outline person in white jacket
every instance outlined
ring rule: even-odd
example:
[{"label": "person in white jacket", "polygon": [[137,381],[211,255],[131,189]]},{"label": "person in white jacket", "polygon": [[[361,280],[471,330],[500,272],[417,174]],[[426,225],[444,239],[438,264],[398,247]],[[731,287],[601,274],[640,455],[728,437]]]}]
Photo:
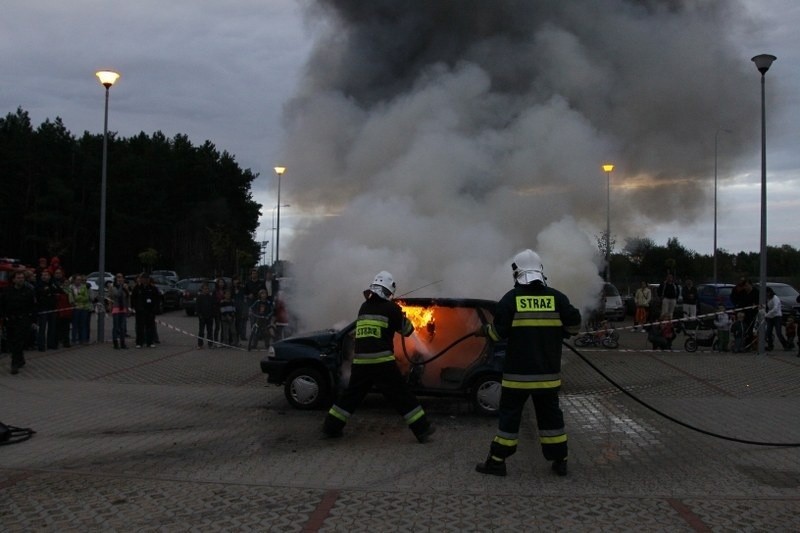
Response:
[{"label": "person in white jacket", "polygon": [[782,333],[782,316],[781,301],[772,288],[768,287],[766,291],[766,297],[767,297],[765,318],[766,320],[766,351],[772,351],[774,346],[773,331],[774,329],[777,336],[782,345],[784,350],[788,350],[789,345]]}]

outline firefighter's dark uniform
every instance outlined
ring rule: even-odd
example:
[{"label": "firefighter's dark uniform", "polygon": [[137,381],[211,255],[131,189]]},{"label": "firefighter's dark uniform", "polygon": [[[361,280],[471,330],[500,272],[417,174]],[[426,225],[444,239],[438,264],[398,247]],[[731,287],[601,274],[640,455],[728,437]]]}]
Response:
[{"label": "firefighter's dark uniform", "polygon": [[564,461],[567,456],[567,437],[558,395],[561,385],[561,367],[562,339],[578,332],[581,322],[580,312],[571,305],[566,295],[537,281],[527,285],[517,285],[500,299],[493,323],[485,327],[486,335],[496,341],[507,337],[508,342],[504,365],[499,413],[499,428],[490,448],[490,461],[501,462],[516,452],[522,412],[525,403],[530,396],[535,409],[540,443],[544,457],[551,461]]},{"label": "firefighter's dark uniform", "polygon": [[403,313],[399,305],[392,301],[383,299],[370,292],[360,309],[355,328],[354,356],[349,384],[339,399],[330,409],[325,419],[324,432],[330,436],[338,436],[347,422],[366,395],[375,386],[392,404],[405,420],[409,427],[421,442],[425,439],[431,427],[423,409],[416,398],[409,390],[396,364],[393,349],[393,338],[396,331],[407,337],[413,333],[413,326]]}]

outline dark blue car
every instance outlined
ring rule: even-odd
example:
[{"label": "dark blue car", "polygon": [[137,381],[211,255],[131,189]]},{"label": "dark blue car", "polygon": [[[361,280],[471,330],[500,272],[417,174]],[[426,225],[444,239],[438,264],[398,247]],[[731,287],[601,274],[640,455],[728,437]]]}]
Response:
[{"label": "dark blue car", "polygon": [[[495,343],[484,337],[476,337],[472,334],[481,325],[492,322],[496,303],[490,300],[434,298],[409,298],[397,300],[416,329],[407,339],[396,334],[394,350],[398,366],[415,394],[423,396],[456,396],[470,399],[479,413],[496,414],[499,404],[503,360],[506,343]],[[274,343],[260,363],[262,371],[267,374],[269,383],[283,385],[286,399],[294,407],[300,409],[316,409],[328,407],[336,396],[348,383],[353,352],[355,321],[340,329],[331,329],[288,338]]]},{"label": "dark blue car", "polygon": [[707,284],[701,284],[697,286],[698,298],[697,313],[699,315],[715,313],[720,305],[722,305],[729,310],[734,308],[730,298],[734,285],[730,284],[712,283]]}]

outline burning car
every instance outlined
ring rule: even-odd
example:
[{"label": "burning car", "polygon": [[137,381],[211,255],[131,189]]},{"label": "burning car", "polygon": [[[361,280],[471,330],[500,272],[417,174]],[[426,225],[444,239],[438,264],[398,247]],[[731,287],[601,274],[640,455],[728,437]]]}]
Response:
[{"label": "burning car", "polygon": [[[410,337],[394,336],[394,351],[398,366],[415,394],[422,396],[455,396],[470,399],[479,413],[496,414],[499,404],[505,342],[495,343],[484,337],[476,337],[471,334],[482,324],[492,322],[496,303],[490,300],[431,298],[409,298],[397,300],[416,329]],[[299,409],[315,409],[329,407],[338,392],[347,386],[353,355],[355,321],[340,329],[331,329],[285,339],[273,344],[261,362],[261,371],[267,374],[269,383],[283,385],[285,396],[290,405]]]}]

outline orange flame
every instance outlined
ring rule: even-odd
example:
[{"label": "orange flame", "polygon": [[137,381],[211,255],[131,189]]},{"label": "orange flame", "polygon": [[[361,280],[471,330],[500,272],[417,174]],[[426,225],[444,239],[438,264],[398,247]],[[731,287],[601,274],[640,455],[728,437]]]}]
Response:
[{"label": "orange flame", "polygon": [[429,328],[429,326],[435,322],[435,320],[433,308],[429,308],[408,306],[401,304],[401,307],[409,321],[410,321],[416,330],[424,330]]}]

